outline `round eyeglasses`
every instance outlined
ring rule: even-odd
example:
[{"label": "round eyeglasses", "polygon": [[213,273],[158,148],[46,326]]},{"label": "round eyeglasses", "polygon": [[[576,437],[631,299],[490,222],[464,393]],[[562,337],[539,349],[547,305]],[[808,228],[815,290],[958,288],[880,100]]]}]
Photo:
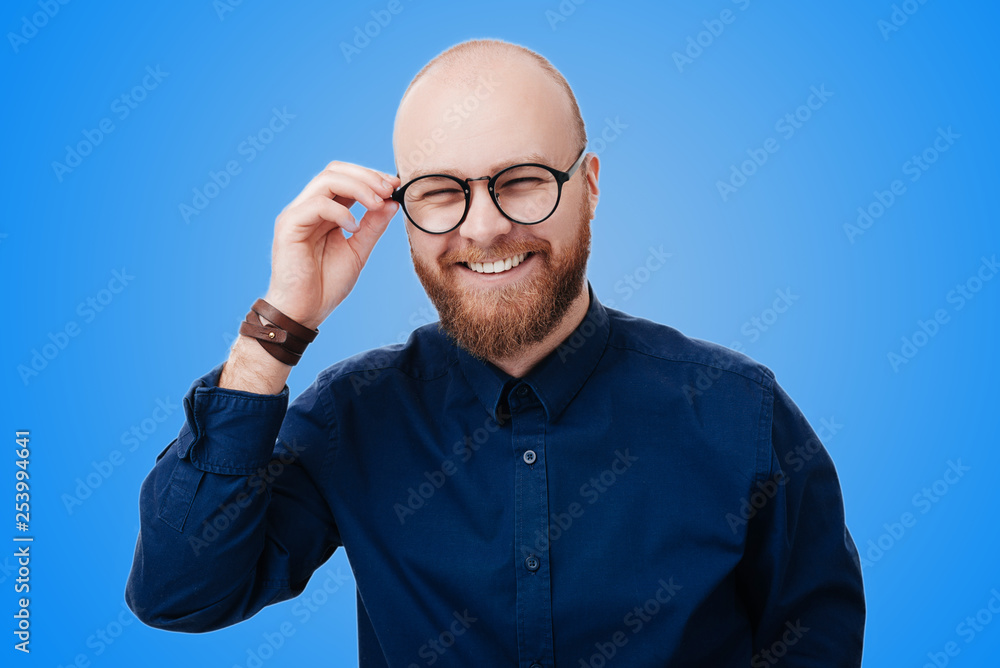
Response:
[{"label": "round eyeglasses", "polygon": [[464,222],[470,210],[472,181],[487,180],[488,191],[496,207],[508,219],[516,223],[530,225],[542,222],[554,213],[560,201],[562,185],[578,170],[586,154],[585,148],[568,171],[562,172],[546,165],[535,163],[516,164],[506,168],[493,176],[463,179],[447,174],[430,174],[417,177],[399,188],[392,195],[392,199],[399,203],[408,219],[419,229],[430,234],[442,234],[452,231]]}]

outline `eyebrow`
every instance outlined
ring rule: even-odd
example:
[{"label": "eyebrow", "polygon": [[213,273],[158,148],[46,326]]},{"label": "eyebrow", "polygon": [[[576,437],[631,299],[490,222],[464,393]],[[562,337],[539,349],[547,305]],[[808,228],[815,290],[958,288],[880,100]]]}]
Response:
[{"label": "eyebrow", "polygon": [[[519,156],[504,160],[491,164],[488,172],[491,176],[508,167],[519,164],[528,163],[532,163],[549,164],[549,158],[537,152],[533,152]],[[460,178],[477,178],[483,175],[466,176],[460,171],[454,171],[440,166],[415,170],[410,176],[410,180],[431,174],[445,174],[459,177]]]}]

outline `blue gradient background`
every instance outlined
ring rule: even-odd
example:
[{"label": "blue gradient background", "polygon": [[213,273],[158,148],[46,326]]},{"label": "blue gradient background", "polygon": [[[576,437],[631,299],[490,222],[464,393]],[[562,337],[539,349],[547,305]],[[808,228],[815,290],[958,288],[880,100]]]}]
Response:
[{"label": "blue gradient background", "polygon": [[[333,158],[392,171],[391,127],[400,94],[421,65],[454,42],[494,36],[526,45],[551,59],[573,85],[603,168],[589,277],[600,299],[621,309],[742,350],[769,366],[817,429],[823,419],[842,425],[826,443],[841,477],[849,527],[863,554],[881,538],[886,549],[864,569],[868,603],[865,666],[921,666],[953,640],[961,651],[947,665],[994,666],[1000,653],[1000,620],[992,620],[968,642],[955,627],[985,607],[998,587],[996,377],[1000,280],[990,281],[959,311],[947,296],[1000,250],[995,204],[997,176],[996,5],[989,3],[929,1],[886,39],[877,25],[894,11],[887,2],[583,2],[533,2],[409,2],[349,63],[340,47],[389,3],[243,2],[224,14],[205,1],[167,4],[70,2],[16,49],[10,40],[39,9],[37,1],[4,3],[4,202],[0,256],[11,301],[5,327],[3,427],[8,446],[0,464],[0,504],[13,537],[14,430],[30,428],[32,493],[31,656],[13,650],[13,541],[0,537],[0,664],[12,666],[247,666],[253,652],[286,621],[295,631],[263,666],[356,665],[355,597],[351,578],[305,621],[293,601],[271,607],[243,624],[206,635],[181,635],[145,628],[123,609],[123,591],[137,533],[139,483],[184,420],[178,408],[160,424],[151,419],[159,401],[177,406],[192,380],[223,360],[248,305],[266,290],[273,218]],[[397,214],[357,284],[288,381],[294,397],[328,364],[364,349],[397,341],[434,316],[410,263],[402,218]],[[781,148],[725,202],[715,184],[771,136]],[[852,244],[843,227],[897,178],[908,190]],[[243,170],[188,224],[178,209],[231,159]],[[116,128],[61,182],[51,166],[107,116]],[[887,358],[939,308],[951,317],[911,360],[894,371]],[[914,183],[902,172],[903,165],[949,127],[961,137]],[[672,57],[726,8],[736,19],[680,72]],[[237,151],[242,140],[266,126],[276,106],[295,116],[251,163]],[[113,101],[142,82],[147,65],[170,73],[124,120],[111,110]],[[774,126],[824,84],[834,95],[787,140]],[[923,514],[912,500],[958,460],[971,469]],[[65,498],[117,449],[125,460],[80,504],[67,509]],[[88,323],[77,306],[100,293],[122,268],[135,279]],[[71,320],[81,329],[35,376],[18,372]],[[756,338],[750,323],[772,305],[777,290],[788,290],[799,299]],[[327,573],[351,573],[341,550],[316,576],[304,596],[314,596]],[[647,276],[641,271],[652,246],[673,254],[665,267]],[[144,422],[154,432],[130,452],[122,434]],[[883,534],[906,511],[917,519],[898,541]],[[597,142],[609,119],[626,126],[611,141]],[[646,279],[631,295],[624,288],[626,275]]]}]

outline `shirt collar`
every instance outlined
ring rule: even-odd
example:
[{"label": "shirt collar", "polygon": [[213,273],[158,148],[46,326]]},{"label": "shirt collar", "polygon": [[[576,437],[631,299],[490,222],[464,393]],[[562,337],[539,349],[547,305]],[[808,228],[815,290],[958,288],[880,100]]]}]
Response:
[{"label": "shirt collar", "polygon": [[508,391],[520,382],[530,386],[544,407],[549,422],[555,421],[579,391],[596,366],[603,353],[609,337],[610,324],[606,310],[597,298],[588,279],[587,283],[589,302],[588,309],[580,324],[559,346],[532,368],[526,376],[520,379],[514,378],[490,362],[477,359],[461,347],[457,347],[460,368],[488,414],[501,421],[500,408]]}]

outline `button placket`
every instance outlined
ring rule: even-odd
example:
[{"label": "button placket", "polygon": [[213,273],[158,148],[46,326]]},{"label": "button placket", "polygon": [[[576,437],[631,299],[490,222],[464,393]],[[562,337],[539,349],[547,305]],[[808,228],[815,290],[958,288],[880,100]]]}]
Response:
[{"label": "button placket", "polygon": [[518,648],[520,657],[531,657],[520,664],[524,668],[534,665],[551,665],[553,661],[551,585],[547,547],[537,547],[537,536],[547,536],[549,527],[548,492],[544,455],[546,422],[544,409],[528,384],[517,385],[509,397],[512,417],[512,454],[520,459],[514,471],[514,531],[516,559]]}]

